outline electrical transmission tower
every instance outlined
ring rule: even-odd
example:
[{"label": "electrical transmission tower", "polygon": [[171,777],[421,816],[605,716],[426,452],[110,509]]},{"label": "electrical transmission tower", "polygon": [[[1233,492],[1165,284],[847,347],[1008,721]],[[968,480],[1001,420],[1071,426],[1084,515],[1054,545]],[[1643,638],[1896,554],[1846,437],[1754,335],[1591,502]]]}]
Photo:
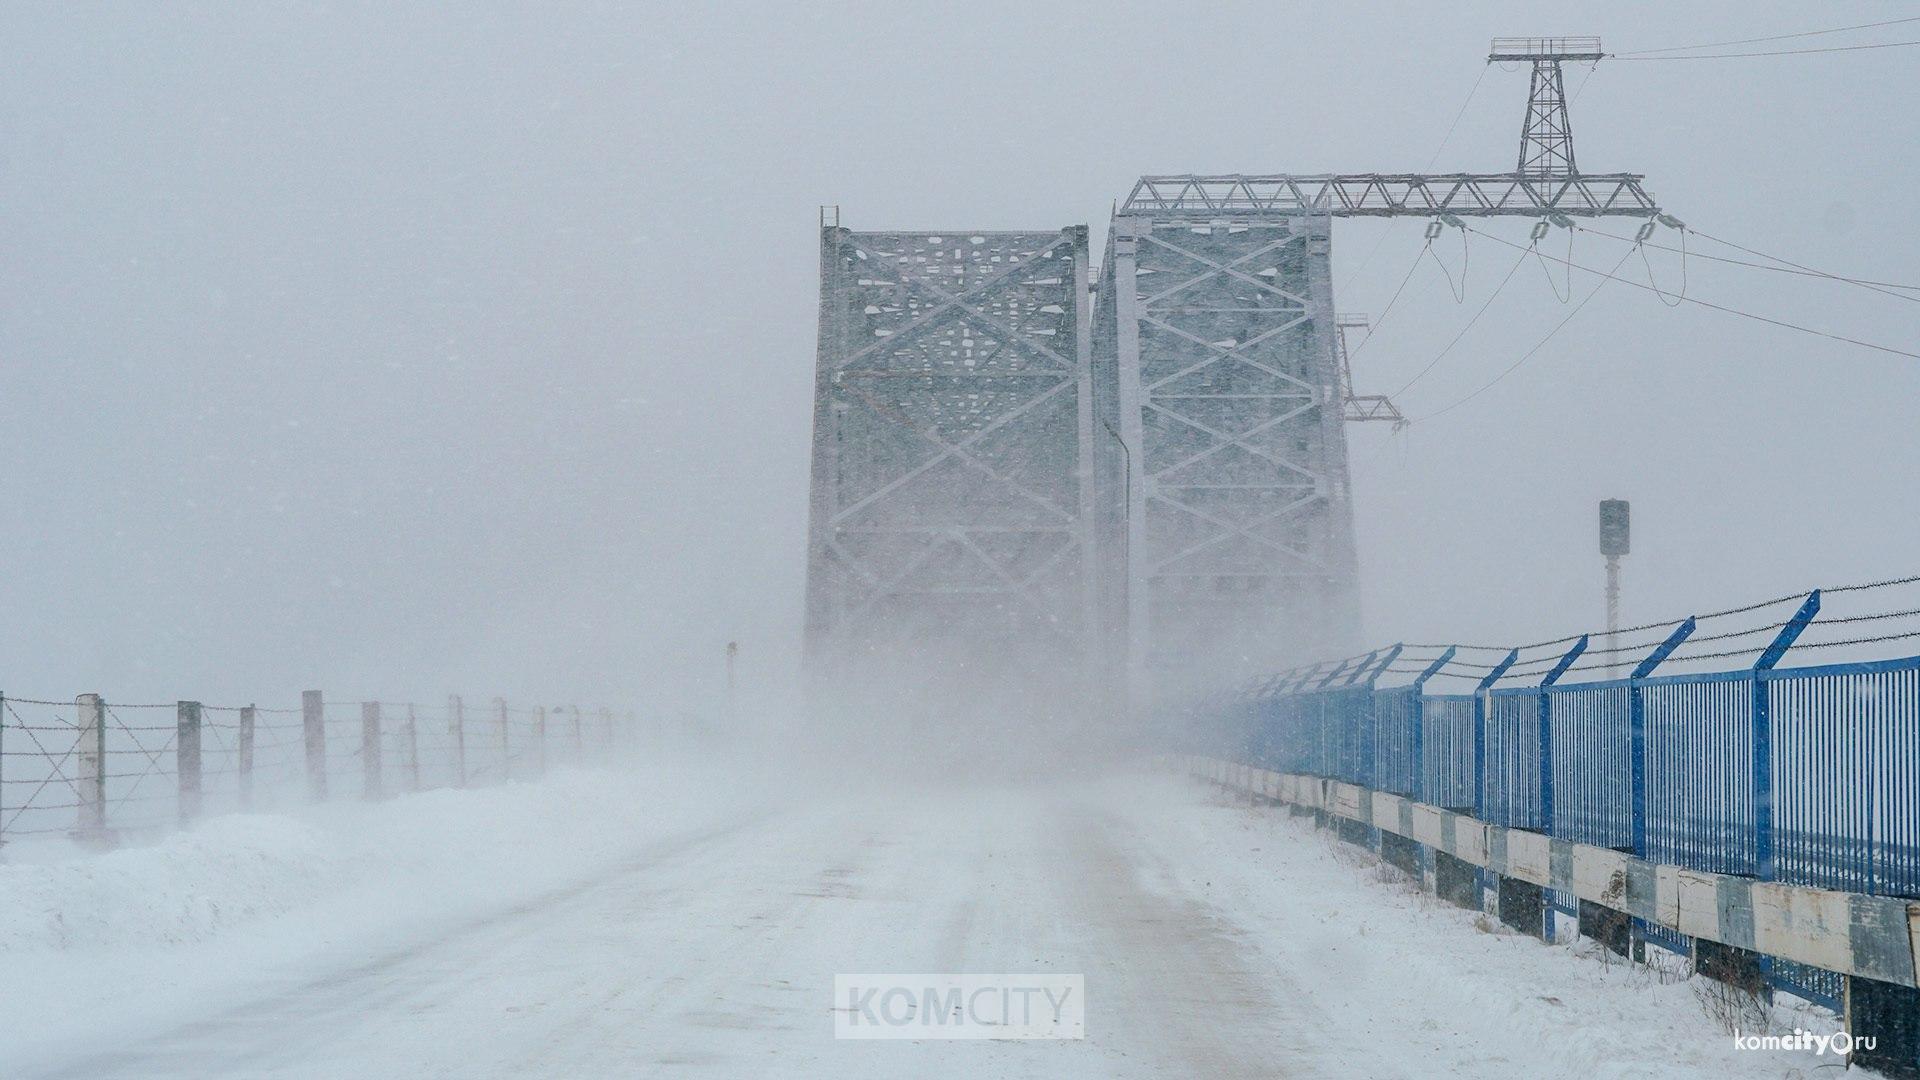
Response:
[{"label": "electrical transmission tower", "polygon": [[1605,57],[1598,37],[1493,38],[1487,62],[1528,62],[1531,66],[1529,98],[1523,127],[1517,174],[1531,178],[1547,178],[1577,175],[1563,71],[1564,62],[1596,62]]},{"label": "electrical transmission tower", "polygon": [[1659,209],[1637,173],[1580,173],[1575,165],[1561,65],[1602,58],[1596,38],[1525,38],[1494,41],[1489,60],[1529,62],[1535,67],[1518,167],[1512,172],[1164,175],[1143,177],[1116,210],[1094,311],[1095,370],[1116,375],[1112,395],[1096,377],[1095,408],[1116,433],[1117,445],[1096,443],[1102,507],[1119,506],[1124,570],[1103,599],[1104,622],[1123,638],[1136,701],[1151,696],[1161,674],[1229,660],[1255,667],[1307,650],[1338,651],[1359,625],[1345,420],[1405,422],[1386,396],[1355,394],[1350,357],[1362,320],[1335,316],[1331,282],[1332,217],[1652,217]]}]

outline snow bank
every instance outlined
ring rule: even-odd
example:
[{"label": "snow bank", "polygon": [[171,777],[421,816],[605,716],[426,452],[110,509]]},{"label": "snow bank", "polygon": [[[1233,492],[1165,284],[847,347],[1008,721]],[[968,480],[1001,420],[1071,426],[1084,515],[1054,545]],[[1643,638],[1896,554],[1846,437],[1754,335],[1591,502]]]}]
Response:
[{"label": "snow bank", "polygon": [[739,771],[682,761],[650,767],[556,770],[540,781],[409,795],[378,803],[337,802],[286,813],[221,815],[147,845],[95,852],[62,842],[7,848],[0,872],[0,993],[0,1074],[55,1045],[111,1025],[117,1036],[180,1018],[175,1002],[203,1017],[223,1002],[242,1003],[252,988],[314,978],[430,933],[500,911],[626,866],[653,848],[755,812]]},{"label": "snow bank", "polygon": [[1836,1061],[1807,1052],[1740,1050],[1722,1022],[1738,1021],[1747,1034],[1837,1031],[1832,1013],[1791,1000],[1750,1011],[1716,1005],[1718,983],[1623,962],[1586,941],[1573,948],[1548,945],[1439,900],[1372,855],[1274,807],[1249,807],[1244,797],[1216,793],[1202,800],[1148,800],[1135,792],[1136,801],[1160,808],[1152,827],[1142,829],[1165,860],[1160,889],[1208,895],[1223,921],[1236,924],[1270,964],[1310,980],[1317,1005],[1332,1016],[1357,1018],[1360,1029],[1348,1050],[1353,1074],[1538,1078],[1796,1077]]}]

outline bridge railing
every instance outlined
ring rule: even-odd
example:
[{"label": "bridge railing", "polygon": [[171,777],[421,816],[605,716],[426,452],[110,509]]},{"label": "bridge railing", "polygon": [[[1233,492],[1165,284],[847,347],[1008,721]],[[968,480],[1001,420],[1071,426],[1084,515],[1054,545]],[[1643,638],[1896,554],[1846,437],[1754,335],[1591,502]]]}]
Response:
[{"label": "bridge railing", "polygon": [[1718,873],[1755,875],[1756,851],[1753,841],[1752,672],[1739,671],[1704,675],[1654,677],[1640,686],[1644,748],[1642,766],[1646,792],[1642,849],[1649,860]]},{"label": "bridge railing", "polygon": [[1920,657],[1790,668],[1775,667],[1819,608],[1817,591],[1791,620],[1762,626],[1775,640],[1746,669],[1658,675],[1652,672],[1693,628],[1691,618],[1627,677],[1558,683],[1586,647],[1584,637],[1547,671],[1536,660],[1537,685],[1498,686],[1502,664],[1471,693],[1429,693],[1424,685],[1446,662],[1430,664],[1412,685],[1376,685],[1390,665],[1369,653],[1345,676],[1289,675],[1268,679],[1236,702],[1229,750],[1266,769],[1338,780],[1465,812],[1495,825],[1526,829],[1685,868],[1883,895],[1920,897]]},{"label": "bridge railing", "polygon": [[1849,891],[1920,897],[1920,657],[1900,660],[1767,672],[1760,678],[1770,746],[1771,831],[1760,839],[1757,861],[1762,876]]}]

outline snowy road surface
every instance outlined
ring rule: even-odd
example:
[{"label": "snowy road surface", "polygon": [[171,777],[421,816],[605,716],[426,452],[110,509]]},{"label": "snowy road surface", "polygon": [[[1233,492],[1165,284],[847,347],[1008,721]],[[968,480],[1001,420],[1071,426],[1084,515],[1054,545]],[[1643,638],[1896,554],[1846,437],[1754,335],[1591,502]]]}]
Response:
[{"label": "snowy road surface", "polygon": [[[1475,929],[1474,916],[1423,900],[1360,857],[1274,810],[1243,807],[1183,779],[1141,774],[1033,788],[996,787],[820,797],[739,811],[650,839],[562,887],[401,940],[384,940],[293,963],[245,997],[131,1036],[97,1031],[8,1074],[59,1077],[1123,1076],[1756,1076],[1816,1064],[1798,1055],[1739,1052],[1708,1020],[1692,991],[1525,939]],[[832,976],[851,972],[1028,972],[1085,974],[1087,1037],[1082,1041],[836,1041],[832,1036]]]}]

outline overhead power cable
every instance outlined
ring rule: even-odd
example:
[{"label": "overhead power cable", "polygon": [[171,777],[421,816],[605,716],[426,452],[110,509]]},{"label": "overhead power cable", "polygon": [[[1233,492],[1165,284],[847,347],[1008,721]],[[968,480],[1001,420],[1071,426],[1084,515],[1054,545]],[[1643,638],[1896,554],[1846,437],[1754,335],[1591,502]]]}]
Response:
[{"label": "overhead power cable", "polygon": [[[1920,360],[1920,353],[1865,341],[1706,301],[1686,295],[1682,301],[1729,314],[1811,335],[1856,345],[1872,350]],[[1547,254],[1545,258],[1563,262],[1570,267],[1645,291],[1658,292],[1653,286],[1616,277],[1618,264],[1610,271],[1604,272]],[[1520,250],[1525,250],[1519,245],[1485,232],[1467,227],[1474,232],[1496,242]]]},{"label": "overhead power cable", "polygon": [[1470,263],[1470,251],[1464,230],[1461,234],[1463,251],[1462,274],[1456,289],[1451,273],[1433,250],[1433,245],[1430,239],[1424,250],[1431,256],[1447,281],[1450,292],[1457,304],[1464,302],[1467,289],[1467,273]]},{"label": "overhead power cable", "polygon": [[1526,260],[1527,254],[1523,252],[1483,303],[1440,352],[1417,373],[1389,396],[1397,398],[1431,371],[1464,337],[1491,305]]},{"label": "overhead power cable", "polygon": [[1639,50],[1632,50],[1614,55],[1621,58],[1644,55],[1736,46],[1817,36],[1916,22],[1920,22],[1920,16],[1914,16],[1855,25],[1769,36]]},{"label": "overhead power cable", "polygon": [[1421,252],[1417,254],[1385,307],[1369,328],[1367,334],[1351,351],[1349,358],[1357,357],[1376,334],[1380,326],[1392,310],[1414,273],[1420,266],[1423,258],[1432,245],[1432,240],[1428,239]]},{"label": "overhead power cable", "polygon": [[1577,229],[1590,235],[1625,243],[1639,243],[1648,248],[1686,255],[1689,259],[1698,259],[1796,276],[1824,279],[1857,286],[1898,299],[1910,302],[1920,302],[1920,296],[1911,296],[1897,290],[1920,291],[1920,285],[1911,285],[1845,276],[1822,271],[1737,245],[1690,227],[1685,232],[1774,262],[1780,265],[1723,257],[1648,241],[1642,241],[1582,225],[1575,225]]},{"label": "overhead power cable", "polygon": [[[1498,375],[1467,395],[1440,409],[1411,421],[1418,423],[1438,417],[1459,408],[1499,383],[1534,357],[1577,315],[1610,280],[1619,280],[1609,271],[1583,299],[1568,312],[1566,316],[1535,344]],[[1612,271],[1617,271],[1631,254],[1629,250],[1616,264]]]},{"label": "overhead power cable", "polygon": [[1425,171],[1430,172],[1453,135],[1458,125],[1474,98],[1489,69],[1489,65],[1481,65],[1478,74],[1466,98],[1458,109],[1426,166]]},{"label": "overhead power cable", "polygon": [[1801,49],[1723,53],[1700,53],[1660,56],[1619,56],[1618,59],[1628,61],[1672,61],[1731,58],[1770,57],[1882,49],[1920,45],[1920,39],[1908,41]]},{"label": "overhead power cable", "polygon": [[[1711,241],[1757,257],[1770,260],[1796,271],[1871,288],[1880,291],[1887,289],[1920,290],[1920,286],[1874,281],[1833,274],[1740,245],[1693,228],[1696,235]],[[1907,299],[1898,293],[1887,293]]]},{"label": "overhead power cable", "polygon": [[[1459,123],[1474,99],[1489,69],[1489,65],[1481,65],[1477,76],[1465,99],[1455,114],[1423,171],[1430,173],[1455,132]],[[1392,218],[1355,269],[1354,273],[1361,273],[1371,264],[1400,218]]]},{"label": "overhead power cable", "polygon": [[[1573,290],[1571,279],[1571,267],[1566,272],[1567,287],[1563,296],[1559,284],[1554,281],[1553,276],[1544,259],[1538,252],[1538,240],[1543,234],[1544,230],[1537,225],[1535,236],[1530,242],[1529,250],[1533,251],[1556,299],[1563,305],[1571,301]],[[1567,259],[1572,259],[1573,249],[1573,232],[1569,229]]]}]

